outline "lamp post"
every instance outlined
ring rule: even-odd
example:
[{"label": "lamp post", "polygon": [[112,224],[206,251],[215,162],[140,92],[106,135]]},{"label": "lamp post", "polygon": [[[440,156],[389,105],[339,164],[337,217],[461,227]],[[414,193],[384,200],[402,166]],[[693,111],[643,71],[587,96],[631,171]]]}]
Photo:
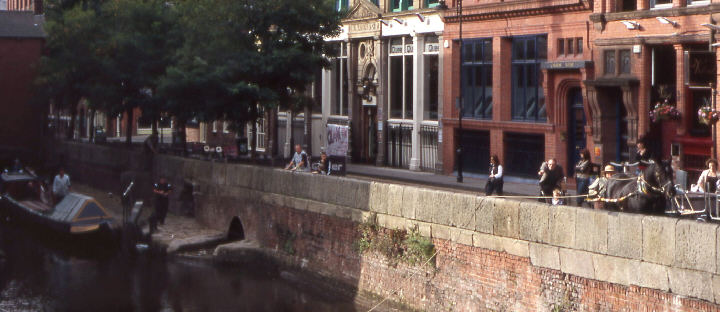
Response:
[{"label": "lamp post", "polygon": [[463,180],[463,162],[462,155],[463,151],[462,144],[462,131],[463,133],[462,122],[464,101],[463,94],[462,69],[463,53],[462,24],[462,0],[458,0],[457,7],[457,14],[459,18],[459,30],[460,52],[460,73],[461,77],[460,82],[460,94],[457,101],[458,111],[458,122],[457,145],[456,153],[457,169],[457,182],[462,184]]}]

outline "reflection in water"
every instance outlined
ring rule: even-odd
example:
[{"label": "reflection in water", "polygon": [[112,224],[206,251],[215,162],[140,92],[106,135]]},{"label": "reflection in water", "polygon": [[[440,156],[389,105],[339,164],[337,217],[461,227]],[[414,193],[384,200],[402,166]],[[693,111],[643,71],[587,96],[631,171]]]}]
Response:
[{"label": "reflection in water", "polygon": [[304,290],[280,278],[275,270],[259,267],[216,265],[188,260],[166,260],[156,256],[141,256],[131,259],[119,256],[106,259],[81,259],[37,243],[19,230],[0,223],[0,311],[214,311],[355,311],[352,300],[339,296]]}]

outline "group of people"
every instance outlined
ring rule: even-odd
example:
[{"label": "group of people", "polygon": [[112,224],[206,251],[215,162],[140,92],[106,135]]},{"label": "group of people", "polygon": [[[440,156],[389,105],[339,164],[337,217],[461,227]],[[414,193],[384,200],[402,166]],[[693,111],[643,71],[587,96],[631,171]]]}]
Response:
[{"label": "group of people", "polygon": [[[310,160],[306,152],[302,148],[301,144],[297,144],[295,147],[295,152],[287,166],[284,168],[287,170],[301,172],[311,172],[311,169],[309,164]],[[314,165],[314,170],[312,170],[312,173],[318,174],[329,175],[331,171],[331,166],[330,161],[327,154],[323,151],[320,156],[320,160]]]},{"label": "group of people", "polygon": [[[579,153],[580,158],[574,168],[577,195],[588,195],[588,197],[607,197],[606,190],[608,182],[616,172],[615,166],[607,163],[597,178],[593,179],[593,171],[594,165],[591,161],[590,152],[586,148]],[[563,169],[554,157],[542,163],[538,172],[540,192],[540,200],[556,205],[565,204],[564,187],[565,175]],[[489,162],[488,180],[485,186],[485,192],[487,196],[495,194],[503,196],[503,167],[500,163],[497,155],[492,155]],[[697,185],[703,190],[710,188],[712,192],[720,188],[717,160],[712,159],[707,162],[708,169],[704,171]],[[635,157],[636,161],[647,162],[652,159],[652,154],[643,142],[638,142]],[[578,196],[576,203],[581,207],[586,200],[584,196]]]}]

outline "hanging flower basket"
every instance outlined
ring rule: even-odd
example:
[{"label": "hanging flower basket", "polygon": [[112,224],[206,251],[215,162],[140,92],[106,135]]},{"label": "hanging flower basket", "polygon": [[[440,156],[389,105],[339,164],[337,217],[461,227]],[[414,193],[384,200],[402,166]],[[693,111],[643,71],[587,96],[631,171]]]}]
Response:
[{"label": "hanging flower basket", "polygon": [[650,118],[652,122],[658,122],[666,120],[678,120],[682,117],[680,113],[675,106],[670,104],[666,101],[667,102],[655,104],[655,106],[649,113]]},{"label": "hanging flower basket", "polygon": [[716,123],[720,118],[720,112],[712,109],[710,106],[702,106],[698,111],[698,116],[700,123],[707,125],[712,125]]}]

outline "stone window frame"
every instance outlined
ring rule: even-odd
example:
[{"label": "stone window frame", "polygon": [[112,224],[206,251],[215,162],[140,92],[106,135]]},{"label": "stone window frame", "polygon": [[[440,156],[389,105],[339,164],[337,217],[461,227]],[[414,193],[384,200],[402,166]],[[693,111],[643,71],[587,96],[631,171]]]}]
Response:
[{"label": "stone window frame", "polygon": [[[413,63],[416,56],[416,51],[414,51],[414,37],[404,36],[400,36],[398,37],[390,37],[388,40],[388,59],[387,64],[388,74],[387,78],[388,84],[388,105],[387,114],[388,120],[410,120],[414,119],[414,111],[413,94],[414,90],[409,95],[406,91],[408,83],[407,58],[410,58]],[[393,58],[402,58],[402,79],[401,84],[402,88],[401,103],[401,113],[399,117],[393,115],[393,86],[393,72],[392,68],[393,62]],[[399,39],[401,40],[402,52],[392,52],[393,46],[393,41]],[[415,72],[413,68],[409,79],[415,79]],[[407,51],[408,46],[413,47],[413,51]],[[408,118],[408,107],[410,110],[410,115]],[[412,81],[410,83],[412,86]]]},{"label": "stone window frame", "polygon": [[[493,40],[490,36],[489,38],[476,38],[463,40],[461,51],[461,87],[465,87],[465,82],[468,77],[477,78],[479,70],[481,79],[480,88],[480,98],[487,99],[486,91],[488,91],[486,77],[483,73],[487,74],[489,71],[490,79],[490,98],[492,98],[493,71]],[[477,108],[474,102],[477,95],[474,94],[475,87],[472,92],[473,96],[469,98],[464,94],[462,95],[463,103],[463,118],[477,119],[482,120],[491,120],[493,115],[492,107],[493,101],[490,102],[489,113],[476,115],[475,112]],[[470,47],[470,53],[473,55],[466,59],[467,47]],[[466,110],[467,104],[472,102],[472,110]],[[477,52],[479,46],[481,55],[478,59]],[[489,52],[489,58],[486,57],[485,52]],[[476,80],[474,80],[473,86],[477,85]],[[472,72],[466,76],[466,71]],[[469,90],[463,90],[466,94]]]},{"label": "stone window frame", "polygon": [[[348,50],[349,43],[342,41],[338,42],[340,53],[332,59],[333,65],[331,72],[331,92],[333,92],[330,98],[330,116],[348,116],[348,103],[350,99],[347,95],[350,85],[348,77],[349,72],[346,70],[350,67],[347,48]],[[340,85],[336,88],[336,81]],[[344,65],[345,70],[343,70],[343,63]]]},{"label": "stone window frame", "polygon": [[414,5],[414,1],[418,1],[416,0],[389,0],[389,3],[390,11],[395,12],[399,12],[403,11],[412,10],[416,8]]},{"label": "stone window frame", "polygon": [[[541,123],[547,121],[546,98],[542,85],[543,74],[540,68],[542,62],[547,61],[548,34],[537,34],[535,35],[528,35],[511,37],[512,41],[511,72],[511,120],[517,122],[528,122]],[[517,96],[518,79],[515,74],[522,70],[522,82],[524,91],[523,102],[523,112],[516,111],[519,108]],[[528,117],[529,111],[533,108],[529,104],[532,98],[528,99],[527,89],[531,81],[535,81],[535,112],[532,116]],[[516,45],[519,41],[524,41],[522,51],[524,57],[521,58],[516,55],[517,50]],[[529,41],[533,41],[532,58],[527,58],[529,50],[528,45]],[[535,75],[534,80],[528,79],[530,68]],[[540,42],[540,38],[544,39],[544,47]]]},{"label": "stone window frame", "polygon": [[583,43],[585,38],[581,37],[567,37],[563,38],[558,38],[556,43],[557,49],[556,57],[582,57],[584,50]]},{"label": "stone window frame", "polygon": [[341,11],[349,9],[349,0],[335,0],[335,6],[337,11]]},{"label": "stone window frame", "polygon": [[[441,69],[439,36],[429,35],[425,37],[423,50],[419,57],[422,57],[423,67],[422,79],[425,79],[424,90],[421,92],[426,92],[424,99],[422,120],[425,121],[437,122],[439,118],[439,110],[440,102],[439,98],[435,97],[436,104],[435,111],[435,118],[425,116],[430,114],[426,106],[431,97],[429,96],[430,84],[428,81],[429,70],[427,59],[429,57],[437,57],[438,66],[436,76],[439,82],[434,86],[439,93],[440,88],[440,83],[439,76]],[[437,51],[428,51],[429,44],[437,44]],[[433,42],[429,42],[431,38]]]},{"label": "stone window frame", "polygon": [[[615,76],[632,75],[632,50],[629,48],[612,48],[610,49],[606,49],[602,51],[603,65],[603,76]],[[628,62],[627,66],[623,66],[623,56],[625,53],[628,57]],[[610,56],[612,56],[614,63],[611,69],[608,65]]]}]

